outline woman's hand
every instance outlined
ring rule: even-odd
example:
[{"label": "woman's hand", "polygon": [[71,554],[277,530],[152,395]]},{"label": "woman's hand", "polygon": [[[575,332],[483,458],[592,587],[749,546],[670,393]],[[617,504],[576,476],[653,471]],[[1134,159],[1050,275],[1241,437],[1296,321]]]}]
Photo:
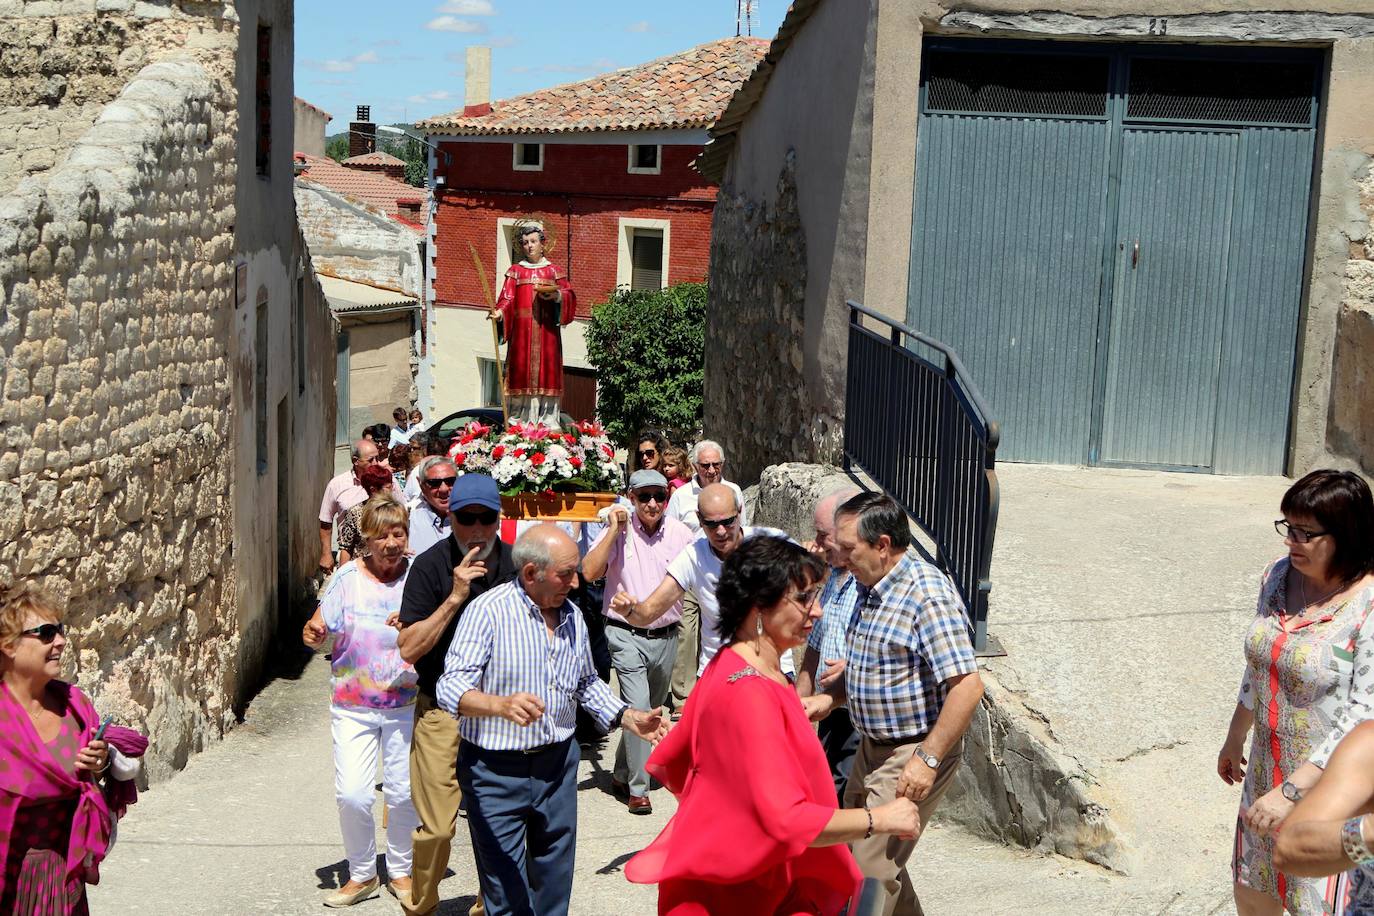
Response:
[{"label": "woman's hand", "polygon": [[1217,765],[1217,772],[1221,779],[1229,785],[1234,784],[1243,780],[1245,773],[1244,767],[1247,761],[1243,754],[1243,741],[1234,741],[1228,740],[1223,746],[1219,754]]},{"label": "woman's hand", "polygon": [[920,814],[917,805],[906,797],[900,797],[892,801],[871,809],[874,833],[898,836],[903,839],[913,839],[918,836],[921,830]]},{"label": "woman's hand", "polygon": [[1261,797],[1244,812],[1243,817],[1251,829],[1263,836],[1271,836],[1276,834],[1279,827],[1295,805],[1282,795],[1281,788],[1274,788]]},{"label": "woman's hand", "polygon": [[109,764],[109,752],[106,742],[102,740],[93,740],[78,751],[75,761],[75,769],[97,775],[102,773]]},{"label": "woman's hand", "polygon": [[317,649],[324,643],[327,633],[322,617],[318,611],[307,621],[303,628],[302,635],[304,644],[313,649]]}]

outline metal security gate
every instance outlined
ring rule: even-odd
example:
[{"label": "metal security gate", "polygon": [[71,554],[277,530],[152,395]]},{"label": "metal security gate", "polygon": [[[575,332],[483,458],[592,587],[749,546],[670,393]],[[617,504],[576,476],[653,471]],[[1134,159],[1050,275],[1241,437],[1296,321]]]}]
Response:
[{"label": "metal security gate", "polygon": [[1229,473],[1281,473],[1286,449],[1314,151],[1320,55],[1314,52],[941,39],[927,42],[924,53],[907,323],[955,348],[1003,422],[1002,457],[1013,460],[1156,467]]}]

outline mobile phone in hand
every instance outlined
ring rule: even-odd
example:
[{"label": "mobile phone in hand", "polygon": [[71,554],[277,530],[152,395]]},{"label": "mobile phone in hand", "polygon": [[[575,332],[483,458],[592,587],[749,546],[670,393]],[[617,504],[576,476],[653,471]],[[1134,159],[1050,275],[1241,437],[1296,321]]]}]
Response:
[{"label": "mobile phone in hand", "polygon": [[107,715],[102,720],[98,728],[92,737],[92,741],[103,741],[107,729],[112,723],[113,715]]}]

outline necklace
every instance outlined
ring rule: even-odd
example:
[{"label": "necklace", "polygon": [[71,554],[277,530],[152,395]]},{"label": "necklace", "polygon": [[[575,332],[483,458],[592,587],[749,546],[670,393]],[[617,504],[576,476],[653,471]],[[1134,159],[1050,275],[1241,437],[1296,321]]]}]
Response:
[{"label": "necklace", "polygon": [[1308,600],[1306,578],[1299,573],[1298,580],[1300,603],[1296,616],[1306,615],[1310,610],[1318,609],[1332,598],[1345,587],[1346,583],[1338,582],[1334,587],[1314,601]]}]

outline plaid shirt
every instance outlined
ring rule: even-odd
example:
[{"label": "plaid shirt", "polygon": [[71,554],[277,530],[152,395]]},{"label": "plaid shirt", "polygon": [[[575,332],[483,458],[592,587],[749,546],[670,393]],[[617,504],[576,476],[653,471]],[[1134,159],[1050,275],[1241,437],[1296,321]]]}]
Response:
[{"label": "plaid shirt", "polygon": [[856,579],[844,569],[831,567],[821,591],[819,599],[822,607],[822,616],[813,627],[808,639],[807,648],[817,651],[819,658],[815,678],[818,683],[828,670],[827,660],[847,658],[847,634],[855,616],[858,593],[858,584]]},{"label": "plaid shirt", "polygon": [[849,643],[845,679],[852,722],[856,730],[866,738],[882,741],[925,736],[938,719],[947,691],[944,681],[978,670],[962,601],[952,583],[938,568],[909,553],[873,588],[857,585],[858,610],[847,633]]}]

